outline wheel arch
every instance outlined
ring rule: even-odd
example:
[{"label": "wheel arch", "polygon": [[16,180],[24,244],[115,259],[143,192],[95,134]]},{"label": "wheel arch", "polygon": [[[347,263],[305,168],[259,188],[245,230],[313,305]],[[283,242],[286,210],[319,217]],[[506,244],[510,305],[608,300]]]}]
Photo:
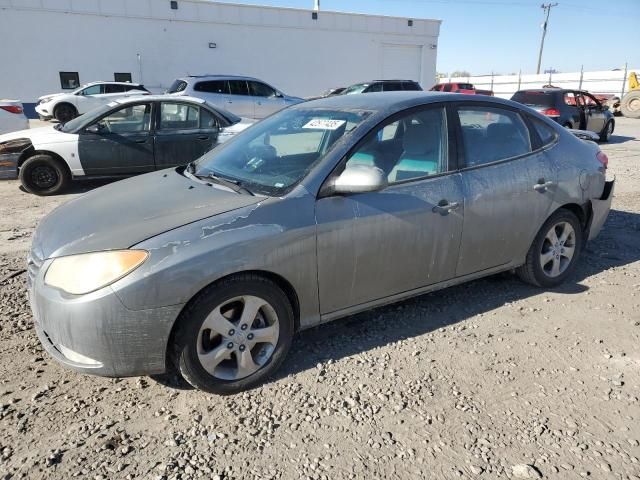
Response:
[{"label": "wheel arch", "polygon": [[591,221],[592,211],[591,203],[590,201],[582,205],[575,203],[568,203],[561,206],[549,214],[548,218],[559,210],[563,209],[572,212],[578,219],[582,228],[583,233],[587,232]]},{"label": "wheel arch", "polygon": [[225,280],[235,277],[250,275],[258,276],[269,280],[276,284],[284,292],[291,304],[294,315],[294,332],[298,332],[300,327],[300,311],[298,295],[290,282],[282,276],[273,272],[264,270],[245,270],[232,273],[219,278],[209,283],[193,294],[183,307],[173,323],[166,347],[166,358],[165,362],[167,371],[173,367],[171,363],[171,350],[179,325],[180,316],[203,291]]},{"label": "wheel arch", "polygon": [[71,170],[69,165],[65,159],[59,154],[55,152],[48,150],[44,150],[36,149],[32,146],[25,150],[18,160],[17,165],[18,169],[23,165],[25,161],[32,157],[36,155],[48,155],[62,163],[71,175]]},{"label": "wheel arch", "polygon": [[51,113],[55,119],[56,115],[56,112],[59,107],[65,105],[71,107],[76,113],[77,115],[79,112],[77,106],[73,104],[73,103],[66,99],[65,100],[61,100],[56,103],[55,104],[51,110]]}]

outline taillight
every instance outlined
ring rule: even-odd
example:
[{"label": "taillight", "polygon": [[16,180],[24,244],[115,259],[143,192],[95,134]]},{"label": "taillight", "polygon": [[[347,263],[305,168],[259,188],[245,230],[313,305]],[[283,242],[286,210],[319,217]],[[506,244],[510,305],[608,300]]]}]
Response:
[{"label": "taillight", "polygon": [[0,109],[2,109],[8,112],[12,113],[19,114],[23,112],[23,108],[21,106],[13,105],[9,105],[7,106],[0,106]]},{"label": "taillight", "polygon": [[549,116],[560,116],[560,112],[558,109],[554,108],[548,108],[540,112],[544,115]]},{"label": "taillight", "polygon": [[602,164],[605,169],[608,167],[608,157],[604,152],[600,151],[599,151],[596,156],[597,160]]}]

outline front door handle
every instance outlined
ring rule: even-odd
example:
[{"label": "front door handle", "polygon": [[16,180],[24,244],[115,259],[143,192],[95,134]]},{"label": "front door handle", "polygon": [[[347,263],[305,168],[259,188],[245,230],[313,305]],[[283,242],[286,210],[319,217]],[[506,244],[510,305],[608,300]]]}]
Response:
[{"label": "front door handle", "polygon": [[432,209],[433,213],[438,213],[442,215],[446,215],[452,211],[457,210],[460,206],[458,202],[451,202],[451,203],[446,200],[442,200]]},{"label": "front door handle", "polygon": [[545,183],[544,179],[540,179],[538,183],[534,185],[533,189],[539,192],[544,192],[550,187],[554,185],[554,181],[546,181]]},{"label": "front door handle", "polygon": [[137,143],[142,144],[147,142],[147,139],[138,139],[133,141],[135,141],[135,143]]},{"label": "front door handle", "polygon": [[206,135],[200,135],[202,136],[198,136],[197,139],[202,141],[206,141],[210,139],[210,137]]}]

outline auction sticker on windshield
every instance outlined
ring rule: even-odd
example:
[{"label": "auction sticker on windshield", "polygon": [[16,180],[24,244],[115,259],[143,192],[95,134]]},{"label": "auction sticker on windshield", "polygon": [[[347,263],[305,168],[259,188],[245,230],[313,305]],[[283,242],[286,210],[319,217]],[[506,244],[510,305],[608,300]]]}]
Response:
[{"label": "auction sticker on windshield", "polygon": [[303,128],[308,129],[336,130],[347,122],[343,120],[319,119],[313,119],[303,126]]}]

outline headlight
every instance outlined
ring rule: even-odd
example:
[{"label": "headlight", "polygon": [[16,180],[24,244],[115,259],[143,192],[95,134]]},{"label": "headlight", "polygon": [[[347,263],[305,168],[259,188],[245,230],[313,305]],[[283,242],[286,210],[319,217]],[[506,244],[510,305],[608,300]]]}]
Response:
[{"label": "headlight", "polygon": [[119,251],[107,251],[60,257],[53,260],[45,275],[45,283],[50,286],[59,288],[71,294],[79,295],[89,293],[104,287],[122,278],[130,273],[143,263],[148,258],[148,252],[141,250],[123,250]]}]

